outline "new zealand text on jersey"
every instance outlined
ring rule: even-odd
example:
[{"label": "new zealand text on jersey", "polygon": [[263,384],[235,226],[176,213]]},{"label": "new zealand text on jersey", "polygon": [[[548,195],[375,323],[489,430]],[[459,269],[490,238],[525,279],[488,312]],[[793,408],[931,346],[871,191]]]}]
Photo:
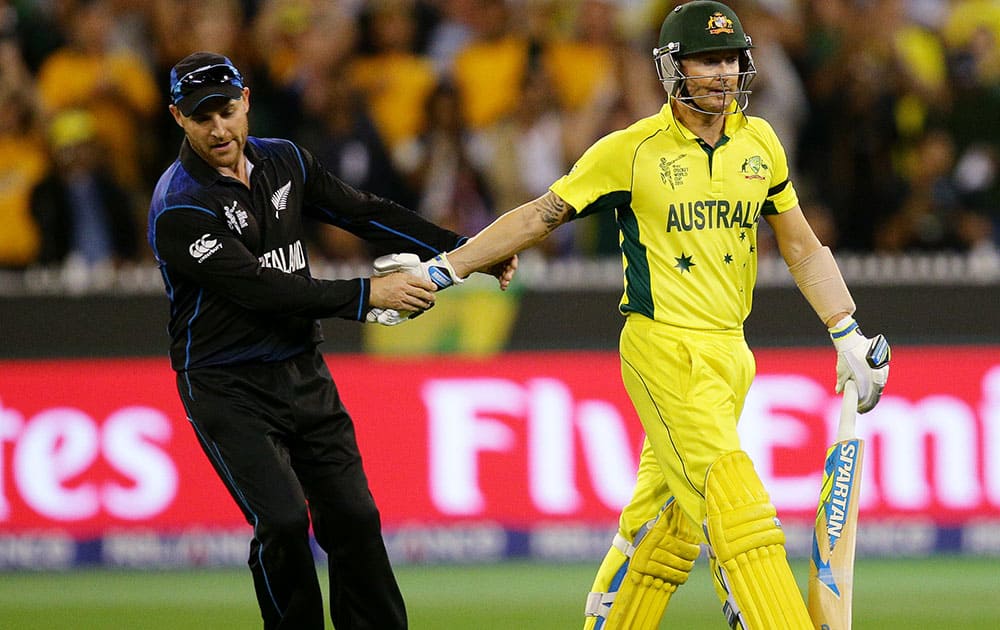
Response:
[{"label": "new zealand text on jersey", "polygon": [[267,268],[273,268],[289,273],[305,268],[306,264],[304,252],[302,244],[299,239],[287,246],[287,254],[285,248],[277,248],[266,253],[259,257],[260,264]]},{"label": "new zealand text on jersey", "polygon": [[669,205],[666,226],[666,232],[738,227],[748,229],[752,228],[759,218],[761,210],[762,202],[747,202],[737,201],[734,207],[728,200],[700,200],[696,201]]}]

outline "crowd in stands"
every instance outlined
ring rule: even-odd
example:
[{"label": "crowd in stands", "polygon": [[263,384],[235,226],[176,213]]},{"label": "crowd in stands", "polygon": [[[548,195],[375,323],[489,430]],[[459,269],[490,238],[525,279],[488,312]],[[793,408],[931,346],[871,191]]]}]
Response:
[{"label": "crowd in stands", "polygon": [[[191,51],[210,50],[228,55],[243,71],[251,93],[251,134],[296,139],[349,184],[396,200],[445,226],[471,236],[500,213],[542,194],[596,138],[659,110],[665,99],[651,61],[660,23],[674,2],[657,0],[0,0],[0,269],[22,269],[37,265],[111,265],[152,259],[144,237],[149,196],[160,172],[175,159],[182,136],[166,108],[169,67]],[[753,40],[758,73],[749,110],[773,123],[786,148],[802,204],[821,238],[841,252],[994,251],[1000,241],[1000,3],[996,0],[734,0],[733,4]],[[612,255],[618,250],[614,217],[606,216],[567,225],[543,245],[549,257]],[[368,254],[350,234],[314,225],[312,256],[333,260],[363,260]],[[769,252],[763,228],[761,252]]]}]

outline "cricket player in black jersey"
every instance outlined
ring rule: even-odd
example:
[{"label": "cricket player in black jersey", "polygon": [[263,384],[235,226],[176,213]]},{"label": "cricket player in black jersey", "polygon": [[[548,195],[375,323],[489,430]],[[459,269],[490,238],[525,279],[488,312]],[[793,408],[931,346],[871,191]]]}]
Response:
[{"label": "cricket player in black jersey", "polygon": [[[368,241],[376,254],[410,250],[427,259],[461,244],[465,239],[390,201],[351,188],[324,169],[308,151],[288,141],[249,136],[250,92],[236,66],[225,56],[201,52],[179,61],[170,72],[170,112],[185,134],[178,159],[162,175],[154,191],[149,214],[148,239],[161,271],[170,304],[170,356],[181,400],[203,450],[253,529],[249,563],[265,628],[324,628],[323,602],[309,541],[309,527],[329,558],[330,614],[337,630],[406,628],[406,611],[382,539],[380,517],[364,473],[352,423],[317,346],[323,338],[317,318],[334,317],[364,321],[369,313],[421,312],[433,304],[435,285],[426,269],[392,274],[392,263],[378,277],[330,280],[311,277],[302,224],[303,214],[337,226]],[[517,264],[508,260],[495,274],[505,286]]]}]

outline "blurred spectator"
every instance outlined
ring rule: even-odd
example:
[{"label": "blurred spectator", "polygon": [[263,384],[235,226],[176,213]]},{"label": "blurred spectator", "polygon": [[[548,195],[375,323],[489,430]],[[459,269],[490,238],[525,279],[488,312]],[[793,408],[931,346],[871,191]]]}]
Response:
[{"label": "blurred spectator", "polygon": [[[446,216],[456,229],[468,233],[493,214],[494,200],[506,208],[537,195],[533,181],[549,179],[558,164],[564,170],[596,139],[658,110],[666,99],[649,66],[663,15],[681,0],[337,0],[181,0],[149,3],[132,0],[60,0],[45,2],[0,1],[0,148],[9,147],[0,161],[0,207],[5,227],[0,237],[0,266],[25,266],[36,251],[24,195],[40,176],[42,133],[32,130],[32,91],[42,107],[38,123],[65,110],[88,110],[110,174],[134,199],[148,196],[155,175],[176,156],[179,133],[156,87],[166,84],[170,63],[196,50],[218,50],[239,61],[253,86],[251,122],[259,135],[299,137],[346,179],[434,216]],[[744,17],[758,67],[772,69],[756,79],[749,112],[769,118],[785,145],[797,187],[832,218],[841,249],[858,251],[997,247],[1000,243],[1000,115],[1000,38],[1000,3],[995,0],[730,0]],[[582,225],[551,254],[613,255],[619,252],[613,215]],[[326,247],[328,257],[364,256],[346,243]],[[363,99],[350,95],[347,83],[360,88]]]},{"label": "blurred spectator", "polygon": [[[654,72],[649,72],[652,61],[651,52],[658,32],[631,42],[623,37],[624,12],[619,3],[611,0],[589,0],[575,5],[569,37],[554,39],[547,43],[543,55],[545,68],[551,73],[566,128],[566,154],[573,162],[599,137],[628,125],[637,119],[653,114],[663,106],[666,96]],[[655,19],[657,30],[663,16],[657,11]],[[589,230],[590,226],[581,226],[577,230]]]},{"label": "blurred spectator", "polygon": [[[322,82],[312,82],[303,93],[304,118],[294,138],[311,151],[328,170],[353,187],[393,200],[409,208],[415,208],[418,199],[394,165],[359,92],[343,78],[343,71],[334,68]],[[364,259],[370,256],[363,241],[346,231],[321,223],[308,223],[315,246],[310,250],[328,259]]]},{"label": "blurred spectator", "polygon": [[755,65],[766,70],[757,74],[751,86],[753,91],[749,107],[749,114],[766,118],[773,127],[785,150],[793,179],[797,176],[797,154],[800,132],[809,112],[809,105],[804,84],[781,39],[781,30],[788,15],[776,15],[769,6],[756,3],[744,3],[738,9],[744,29],[752,38],[754,47],[752,53]]},{"label": "blurred spectator", "polygon": [[357,26],[349,3],[324,0],[262,0],[248,35],[254,38],[259,70],[252,78],[255,88],[252,95],[251,122],[258,135],[286,137],[295,134],[295,127],[302,114],[302,93],[313,82],[321,82],[335,68],[342,68],[354,54],[357,41]]},{"label": "blurred spectator", "polygon": [[545,68],[550,75],[560,108],[567,112],[578,111],[595,98],[602,85],[613,80],[612,75],[617,71],[615,57],[625,48],[617,36],[617,6],[613,0],[583,0],[576,5],[571,32],[568,37],[556,37],[547,43],[543,54]]},{"label": "blurred spectator", "polygon": [[808,23],[817,36],[809,42],[806,84],[811,105],[799,144],[799,172],[808,175],[807,183],[834,214],[843,249],[872,250],[876,226],[898,210],[904,183],[894,168],[894,150],[899,139],[895,117],[897,102],[897,74],[881,24],[872,20],[872,12],[878,3],[858,4],[815,0],[809,4]]},{"label": "blurred spectator", "polygon": [[[951,108],[943,122],[954,136],[957,150],[956,183],[965,205],[978,217],[978,228],[992,235],[994,248],[1000,247],[1000,116],[996,115],[1000,108],[1000,25],[997,21],[1000,7],[983,7],[972,1],[957,4],[946,25],[951,91]],[[965,10],[971,5],[983,9],[982,13]]]},{"label": "blurred spectator", "polygon": [[981,30],[989,32],[995,40],[1000,40],[1000,4],[993,0],[951,0],[945,23],[942,27],[942,34],[948,45],[952,47],[962,47],[967,45],[976,38]]},{"label": "blurred spectator", "polygon": [[510,10],[504,0],[477,0],[474,22],[474,39],[455,56],[453,81],[458,91],[464,123],[474,131],[485,129],[514,111],[520,96],[520,91],[529,62],[529,40],[518,31],[516,24],[510,18]]},{"label": "blurred spectator", "polygon": [[[30,200],[31,191],[44,175],[48,167],[48,159],[44,141],[38,132],[36,106],[32,94],[27,87],[18,88],[5,85],[0,88],[0,227],[0,268],[15,269],[27,267],[36,260],[39,247],[39,236],[37,227],[31,215]],[[12,62],[9,48],[0,41],[0,73],[6,73]]]},{"label": "blurred spectator", "polygon": [[153,139],[145,135],[159,102],[159,95],[150,71],[140,57],[127,50],[112,50],[109,43],[115,16],[108,0],[81,0],[71,14],[69,43],[55,51],[43,61],[38,73],[38,88],[42,103],[47,112],[55,114],[64,109],[79,108],[88,110],[93,116],[98,140],[108,151],[111,170],[115,177],[132,191],[144,192],[152,186],[142,178],[154,154],[149,144]]},{"label": "blurred spectator", "polygon": [[939,35],[926,26],[916,21],[909,11],[908,3],[901,0],[883,0],[882,10],[872,18],[876,22],[889,25],[893,57],[898,73],[898,103],[896,109],[896,122],[903,140],[918,139],[927,128],[928,120],[935,110],[947,102],[947,66],[944,46]]},{"label": "blurred spectator", "polygon": [[440,226],[460,234],[473,235],[495,219],[495,205],[485,178],[476,166],[470,150],[471,140],[460,113],[462,108],[458,91],[448,83],[442,83],[430,97],[428,129],[417,145],[418,165],[412,176],[421,193],[418,210],[424,217]]},{"label": "blurred spectator", "polygon": [[[479,138],[480,154],[475,155],[476,162],[489,184],[496,208],[514,208],[545,193],[551,183],[563,175],[569,167],[565,149],[567,133],[548,72],[539,70],[525,74],[520,100],[515,111],[494,125]],[[574,229],[566,229],[565,233],[555,234],[541,245],[540,251],[553,256],[572,254]]]},{"label": "blurred spectator", "polygon": [[952,139],[946,131],[934,130],[925,135],[913,157],[908,176],[908,190],[901,208],[878,227],[875,237],[876,250],[898,252],[918,250],[965,249],[967,244],[963,243],[956,231],[963,213],[957,189],[952,174],[955,164],[955,147]]},{"label": "blurred spectator", "polygon": [[65,23],[64,15],[73,7],[69,2],[18,2],[7,0],[0,0],[0,22],[5,37],[15,37],[20,46],[22,58],[32,72],[36,72],[43,60],[55,50],[64,45],[66,40],[61,24]]},{"label": "blurred spectator", "polygon": [[34,189],[31,196],[31,210],[40,230],[41,244],[38,262],[45,265],[62,265],[87,269],[100,269],[138,258],[140,235],[132,198],[117,182],[105,166],[103,146],[98,143],[97,121],[89,111],[69,109],[56,114],[49,128],[48,138],[52,153],[52,170]]},{"label": "blurred spectator", "polygon": [[[239,60],[247,81],[254,86],[252,116],[268,116],[268,83],[253,73],[257,67],[254,63],[255,51],[251,38],[246,37],[247,23],[241,2],[237,0],[175,0],[171,2],[155,2],[149,4],[152,38],[155,43],[154,68],[157,86],[165,93],[169,84],[169,72],[175,62],[193,52],[205,50],[218,51],[230,58]],[[153,182],[165,168],[177,158],[179,146],[183,138],[183,132],[168,112],[166,99],[162,99],[151,124],[155,154],[151,170],[146,177]],[[256,118],[254,129],[266,129],[266,125],[256,126]]]},{"label": "blurred spectator", "polygon": [[433,3],[437,13],[437,20],[430,30],[425,52],[432,61],[437,77],[452,77],[455,57],[474,37],[474,24],[477,7],[477,0],[437,0]]},{"label": "blurred spectator", "polygon": [[[368,110],[391,154],[402,153],[407,145],[423,132],[426,127],[427,100],[438,82],[432,61],[416,52],[417,21],[412,0],[387,0],[375,4],[370,12],[369,25],[372,53],[361,56],[351,65],[350,77],[366,98]],[[397,160],[405,160],[405,155],[399,154]]]},{"label": "blurred spectator", "polygon": [[108,0],[111,13],[113,17],[108,37],[108,49],[117,51],[125,50],[141,59],[146,68],[152,69],[156,63],[157,53],[157,43],[154,37],[153,26],[151,17],[153,8],[157,3],[150,3],[139,0]]},{"label": "blurred spectator", "polygon": [[160,70],[159,74],[166,76],[173,62],[195,51],[210,50],[218,51],[231,58],[247,58],[252,56],[252,40],[246,37],[247,23],[242,4],[239,0],[174,0],[170,2],[152,2],[149,9],[156,50],[155,64]]}]

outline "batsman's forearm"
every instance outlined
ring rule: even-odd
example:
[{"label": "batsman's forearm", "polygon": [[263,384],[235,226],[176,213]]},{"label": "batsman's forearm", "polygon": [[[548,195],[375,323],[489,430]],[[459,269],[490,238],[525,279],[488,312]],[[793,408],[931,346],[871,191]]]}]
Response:
[{"label": "batsman's forearm", "polygon": [[831,252],[828,247],[820,247],[789,266],[789,270],[795,281],[797,286],[823,322],[829,327],[844,317],[853,314],[856,308],[855,304]]},{"label": "batsman's forearm", "polygon": [[476,271],[483,271],[542,241],[557,227],[572,217],[573,209],[555,194],[549,192],[541,197],[518,207],[504,214],[463,245],[448,253],[448,258],[459,277],[465,277]]}]

